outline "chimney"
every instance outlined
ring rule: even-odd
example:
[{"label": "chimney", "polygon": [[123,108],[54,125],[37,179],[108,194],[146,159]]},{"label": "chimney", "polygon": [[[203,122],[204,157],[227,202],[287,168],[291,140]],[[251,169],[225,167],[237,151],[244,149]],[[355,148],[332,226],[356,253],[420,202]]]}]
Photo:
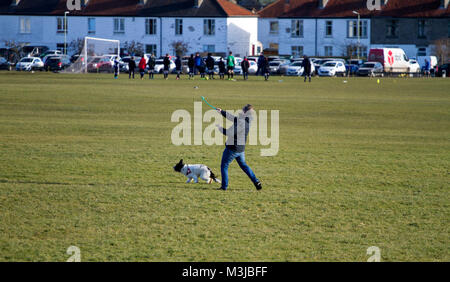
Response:
[{"label": "chimney", "polygon": [[284,13],[287,13],[290,9],[290,0],[285,0],[284,3],[285,1],[284,6]]},{"label": "chimney", "polygon": [[14,0],[11,2],[11,6],[17,6],[19,4],[20,0]]},{"label": "chimney", "polygon": [[203,1],[204,0],[194,0],[194,7],[197,8],[198,8],[202,5]]},{"label": "chimney", "polygon": [[441,3],[440,8],[445,9],[447,9],[449,6],[450,0],[441,0]]},{"label": "chimney", "polygon": [[319,8],[325,8],[329,0],[319,0]]}]

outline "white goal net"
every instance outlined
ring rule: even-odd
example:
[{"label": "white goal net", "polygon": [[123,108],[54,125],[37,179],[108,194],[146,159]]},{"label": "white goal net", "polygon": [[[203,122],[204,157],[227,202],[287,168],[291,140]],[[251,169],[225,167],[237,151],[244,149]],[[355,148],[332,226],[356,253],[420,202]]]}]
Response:
[{"label": "white goal net", "polygon": [[120,57],[120,41],[100,38],[88,37],[84,37],[84,45],[82,50],[80,54],[75,54],[76,58],[74,62],[70,66],[65,68],[64,72],[69,73],[90,73],[109,72],[113,72],[114,60]]}]

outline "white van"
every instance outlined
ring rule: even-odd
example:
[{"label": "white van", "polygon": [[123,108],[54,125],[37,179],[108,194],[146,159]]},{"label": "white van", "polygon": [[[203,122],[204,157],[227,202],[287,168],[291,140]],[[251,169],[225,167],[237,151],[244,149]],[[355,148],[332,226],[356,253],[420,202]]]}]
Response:
[{"label": "white van", "polygon": [[368,61],[375,62],[380,62],[383,66],[385,72],[410,72],[410,66],[409,59],[406,55],[403,49],[399,48],[374,48],[369,51]]},{"label": "white van", "polygon": [[417,61],[422,69],[423,68],[425,67],[425,61],[426,59],[429,63],[430,61],[430,69],[432,69],[436,67],[438,63],[437,58],[436,56],[419,56],[417,59]]}]

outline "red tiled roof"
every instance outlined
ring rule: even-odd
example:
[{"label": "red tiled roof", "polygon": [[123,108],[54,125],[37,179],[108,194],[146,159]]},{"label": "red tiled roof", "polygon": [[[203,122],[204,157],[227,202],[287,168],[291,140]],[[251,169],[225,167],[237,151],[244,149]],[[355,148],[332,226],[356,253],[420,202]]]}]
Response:
[{"label": "red tiled roof", "polygon": [[260,17],[272,18],[281,17],[326,17],[330,18],[335,17],[354,17],[353,11],[356,10],[364,17],[378,16],[395,17],[446,17],[450,16],[450,7],[446,9],[440,8],[440,0],[391,0],[378,11],[368,11],[365,0],[329,0],[325,8],[319,8],[319,0],[289,0],[290,4],[285,4],[285,0],[279,0],[259,11],[258,13]]},{"label": "red tiled roof", "polygon": [[[216,17],[239,16],[257,16],[248,10],[238,5],[226,0],[203,0],[201,7],[194,7],[194,0],[148,0],[145,5],[140,5],[138,0],[89,0],[87,5],[79,11],[74,10],[69,13],[74,16],[78,15],[93,16],[137,16],[186,17]],[[0,0],[0,13],[5,14],[23,14],[46,15],[62,15],[67,9],[67,0],[21,0],[18,6],[11,6],[11,0]]]},{"label": "red tiled roof", "polygon": [[248,10],[238,5],[226,0],[216,0],[218,3],[226,13],[229,16],[254,16],[254,14]]},{"label": "red tiled roof", "polygon": [[[116,15],[131,16],[136,15],[140,7],[138,6],[139,0],[122,0],[118,1],[110,0],[89,0],[88,4],[79,11],[70,11],[70,15],[96,15],[101,16]],[[67,0],[59,0],[59,2],[55,9],[50,14],[64,14],[65,11],[67,11]]]}]

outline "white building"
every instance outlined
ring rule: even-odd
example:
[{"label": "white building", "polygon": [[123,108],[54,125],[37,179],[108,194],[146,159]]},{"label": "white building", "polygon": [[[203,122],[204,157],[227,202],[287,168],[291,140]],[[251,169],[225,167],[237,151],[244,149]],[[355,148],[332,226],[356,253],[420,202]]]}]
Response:
[{"label": "white building", "polygon": [[[237,5],[225,0],[85,0],[81,0],[81,10],[67,10],[67,0],[12,0],[0,2],[0,46],[5,45],[5,41],[13,41],[37,46],[42,45],[47,46],[52,49],[64,49],[65,43],[87,36],[110,39],[120,40],[122,48],[125,42],[135,41],[143,44],[145,53],[155,53],[158,57],[167,53],[174,54],[173,42],[181,42],[188,45],[188,53],[201,52],[227,53],[231,51],[235,54],[243,56],[256,54],[258,27],[257,16]],[[64,25],[65,21],[64,15],[66,11],[70,11],[67,15],[67,33]]]},{"label": "white building", "polygon": [[[258,37],[265,48],[277,49],[279,54],[286,55],[300,56],[304,55],[313,56],[347,56],[349,49],[353,51],[354,55],[358,55],[357,50],[359,45],[359,55],[363,57],[367,55],[368,49],[370,45],[370,17],[364,17],[363,12],[358,9],[354,11],[362,15],[358,21],[358,15],[351,9],[339,9],[335,6],[329,7],[330,1],[326,0],[279,0],[268,6],[259,12],[260,18],[258,24]],[[358,37],[358,26],[360,33]]]}]

